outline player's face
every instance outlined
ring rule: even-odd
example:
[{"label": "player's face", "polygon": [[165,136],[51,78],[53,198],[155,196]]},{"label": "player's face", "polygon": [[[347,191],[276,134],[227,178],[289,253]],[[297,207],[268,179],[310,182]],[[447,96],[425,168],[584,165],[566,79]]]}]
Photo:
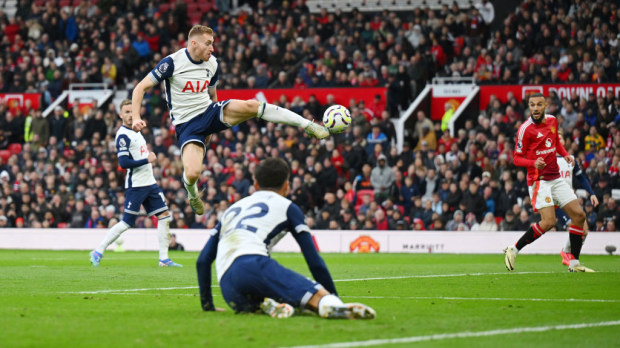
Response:
[{"label": "player's face", "polygon": [[201,60],[206,61],[210,58],[211,54],[214,50],[213,44],[214,40],[213,36],[205,33],[204,35],[196,36],[193,42],[195,42],[196,50]]},{"label": "player's face", "polygon": [[544,115],[546,107],[546,101],[544,97],[534,97],[529,99],[529,108],[531,116],[534,121],[534,122],[539,123],[544,117]]},{"label": "player's face", "polygon": [[122,120],[124,125],[130,127],[131,129],[132,123],[132,106],[130,105],[125,105],[121,108],[121,112],[120,116]]}]

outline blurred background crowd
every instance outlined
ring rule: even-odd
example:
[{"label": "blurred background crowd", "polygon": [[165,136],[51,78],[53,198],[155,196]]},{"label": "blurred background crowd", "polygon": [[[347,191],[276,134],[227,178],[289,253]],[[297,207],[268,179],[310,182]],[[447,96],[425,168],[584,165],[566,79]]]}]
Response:
[{"label": "blurred background crowd", "polygon": [[[172,228],[212,228],[229,205],[253,192],[252,172],[257,162],[268,156],[284,157],[292,166],[290,198],[303,208],[312,229],[525,230],[536,219],[528,195],[524,169],[511,164],[516,130],[528,116],[527,106],[512,95],[505,104],[496,98],[452,137],[422,111],[417,112],[415,128],[409,130],[402,152],[396,151],[393,122],[432,77],[471,77],[479,84],[582,83],[617,82],[620,64],[618,44],[620,33],[616,1],[530,0],[520,3],[504,18],[495,18],[494,5],[485,0],[466,8],[450,3],[435,9],[413,5],[410,11],[372,13],[331,11],[311,13],[303,1],[250,1],[251,11],[230,12],[228,1],[207,2],[208,10],[195,3],[180,1],[20,1],[14,17],[0,12],[0,93],[42,93],[42,109],[75,82],[100,82],[118,90],[130,89],[163,58],[186,45],[186,34],[194,21],[211,26],[216,32],[216,52],[222,70],[218,89],[387,86],[387,94],[366,105],[353,97],[347,105],[354,119],[348,131],[323,142],[308,138],[300,129],[252,120],[212,137],[199,184],[204,187],[205,215],[195,217],[186,201],[180,153],[160,88],[148,91],[141,112],[150,127],[142,133],[158,158],[153,170],[173,213]],[[121,123],[113,104],[102,105],[86,112],[58,107],[46,118],[27,103],[19,108],[0,104],[0,150],[8,149],[11,155],[0,159],[0,227],[72,227],[105,228],[122,214],[124,174],[117,163],[114,135]],[[548,112],[559,117],[568,151],[576,157],[601,204],[595,208],[582,196],[590,230],[616,231],[620,212],[611,190],[619,187],[620,137],[620,99],[612,92],[602,96],[560,98],[551,93]],[[326,105],[315,98],[271,101],[317,121],[335,98],[328,96]],[[138,221],[139,227],[152,227],[155,222],[142,216]]]}]

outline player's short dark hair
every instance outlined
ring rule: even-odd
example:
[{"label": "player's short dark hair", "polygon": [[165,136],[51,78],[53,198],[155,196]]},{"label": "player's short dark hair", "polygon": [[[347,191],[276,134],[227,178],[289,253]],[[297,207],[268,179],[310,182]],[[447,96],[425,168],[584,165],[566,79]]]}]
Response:
[{"label": "player's short dark hair", "polygon": [[529,104],[529,100],[532,98],[540,97],[545,98],[545,96],[541,93],[538,92],[530,94],[528,98],[528,102]]},{"label": "player's short dark hair", "polygon": [[290,169],[286,161],[280,158],[275,158],[268,158],[262,161],[256,166],[254,176],[255,179],[261,189],[272,189],[276,190],[280,189],[289,178]]}]

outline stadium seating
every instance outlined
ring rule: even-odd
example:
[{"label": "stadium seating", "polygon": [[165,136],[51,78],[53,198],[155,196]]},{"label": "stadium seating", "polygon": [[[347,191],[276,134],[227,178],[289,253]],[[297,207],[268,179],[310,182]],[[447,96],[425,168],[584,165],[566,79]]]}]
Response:
[{"label": "stadium seating", "polygon": [[416,7],[428,7],[435,10],[440,9],[443,4],[451,5],[455,3],[461,8],[468,8],[472,6],[472,0],[456,0],[447,2],[440,0],[356,0],[308,0],[306,4],[312,13],[318,13],[324,8],[330,11],[339,10],[345,12],[349,12],[355,8],[362,12],[376,12],[385,10],[392,11],[410,11]]},{"label": "stadium seating", "polygon": [[2,159],[3,163],[6,163],[8,160],[12,155],[12,154],[9,150],[3,149],[4,150],[0,150],[0,159]]},{"label": "stadium seating", "polygon": [[17,154],[21,153],[22,149],[22,145],[18,143],[13,143],[9,145],[8,149],[11,153],[12,154]]}]

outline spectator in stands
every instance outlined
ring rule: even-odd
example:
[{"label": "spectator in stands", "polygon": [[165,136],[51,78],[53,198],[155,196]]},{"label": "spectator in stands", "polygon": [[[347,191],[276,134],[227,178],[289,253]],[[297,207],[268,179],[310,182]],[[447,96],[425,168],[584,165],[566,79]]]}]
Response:
[{"label": "spectator in stands", "polygon": [[509,211],[506,211],[504,219],[500,222],[499,229],[501,231],[518,231],[519,229],[518,223],[512,210],[507,210]]},{"label": "spectator in stands", "polygon": [[388,198],[389,193],[389,189],[395,180],[394,176],[394,172],[392,168],[386,165],[387,163],[387,158],[384,154],[380,154],[378,158],[378,163],[376,167],[372,169],[370,179],[371,183],[374,188],[375,195],[375,199],[377,202],[381,202]]},{"label": "spectator in stands", "polygon": [[453,217],[446,225],[446,230],[449,231],[454,231],[458,230],[459,225],[463,223],[464,221],[464,215],[463,211],[459,210],[456,210],[453,215]]}]

